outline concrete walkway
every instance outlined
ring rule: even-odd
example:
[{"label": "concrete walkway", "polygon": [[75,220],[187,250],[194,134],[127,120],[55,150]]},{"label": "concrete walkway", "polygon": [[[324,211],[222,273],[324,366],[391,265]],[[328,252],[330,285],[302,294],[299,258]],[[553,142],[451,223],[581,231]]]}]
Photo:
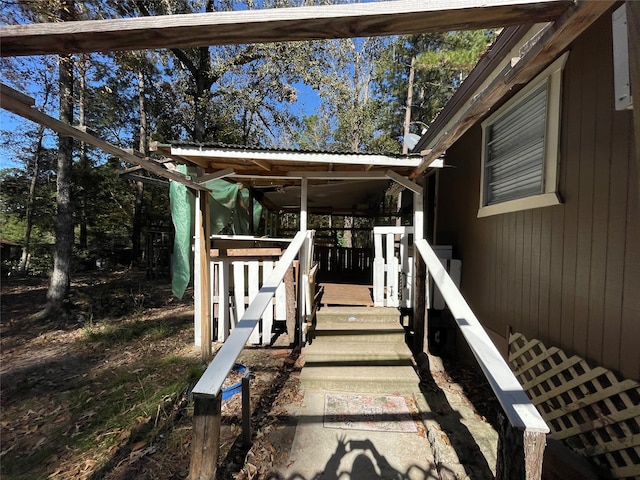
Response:
[{"label": "concrete walkway", "polygon": [[440,478],[437,473],[430,445],[422,428],[410,433],[396,432],[366,431],[332,428],[325,428],[324,421],[325,397],[331,392],[319,391],[305,391],[303,407],[297,412],[298,422],[289,460],[290,464],[283,476],[289,480],[298,479],[303,480],[320,479],[324,480],[343,479],[361,480],[384,479],[400,479],[423,480]]},{"label": "concrete walkway", "polygon": [[[303,404],[288,413],[298,420],[287,465],[280,473],[285,480],[382,479],[432,480],[439,479],[490,479],[495,473],[495,458],[497,434],[489,424],[477,414],[459,386],[448,383],[437,382],[439,365],[437,359],[424,356],[414,360],[405,344],[397,309],[325,308],[318,312],[316,331],[310,333],[310,344],[303,349],[304,366],[300,378],[304,394]],[[384,400],[397,401],[402,399],[408,410],[402,421],[403,427],[413,426],[413,431],[401,431],[388,425],[399,418],[383,408],[369,408],[366,404],[362,411],[328,412],[333,398],[344,400],[348,410],[358,403]]]}]

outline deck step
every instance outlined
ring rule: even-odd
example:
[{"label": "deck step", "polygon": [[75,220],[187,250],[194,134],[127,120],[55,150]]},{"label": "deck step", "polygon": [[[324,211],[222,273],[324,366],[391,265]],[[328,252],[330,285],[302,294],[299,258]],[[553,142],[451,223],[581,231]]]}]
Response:
[{"label": "deck step", "polygon": [[342,364],[357,365],[411,365],[412,353],[405,344],[396,342],[385,345],[374,344],[372,349],[372,345],[360,342],[314,342],[313,344],[306,347],[304,351],[305,364],[309,365],[311,364],[338,365]]},{"label": "deck step", "polygon": [[300,380],[303,388],[313,390],[324,390],[341,392],[364,393],[407,394],[413,393],[418,389],[419,379],[412,366],[336,366],[330,367],[309,365],[305,364],[300,376]]},{"label": "deck step", "polygon": [[400,312],[396,308],[380,307],[322,307],[316,313],[316,317],[319,323],[326,322],[338,322],[357,323],[361,322],[372,323],[376,322],[387,323],[399,323]]},{"label": "deck step", "polygon": [[303,353],[305,362],[300,378],[302,387],[306,389],[358,393],[370,393],[403,394],[414,393],[418,387],[419,379],[413,367],[411,352],[405,342],[405,330],[401,324],[397,309],[385,308],[360,308],[330,307],[321,309],[318,313],[316,324],[309,333],[310,344],[306,346]]},{"label": "deck step", "polygon": [[308,336],[312,344],[318,342],[349,342],[353,343],[358,342],[383,343],[404,343],[405,335],[404,328],[398,323],[366,322],[329,322],[318,319],[315,327],[311,329]]}]

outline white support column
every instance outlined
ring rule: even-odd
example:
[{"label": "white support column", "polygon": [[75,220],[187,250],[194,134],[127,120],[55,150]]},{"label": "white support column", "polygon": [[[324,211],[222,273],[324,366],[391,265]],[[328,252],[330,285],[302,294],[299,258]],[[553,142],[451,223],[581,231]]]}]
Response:
[{"label": "white support column", "polygon": [[196,245],[196,255],[195,257],[198,261],[198,267],[194,271],[199,272],[198,279],[194,286],[194,291],[199,293],[199,301],[196,310],[199,314],[200,318],[200,339],[201,353],[203,361],[208,362],[212,359],[212,320],[211,311],[210,270],[210,228],[209,191],[197,191],[197,201],[195,231],[197,236]]},{"label": "white support column", "polygon": [[194,225],[196,225],[194,239],[194,268],[193,273],[194,291],[194,344],[197,346],[201,346],[202,311],[201,307],[202,303],[202,298],[200,286],[202,280],[200,264],[201,256],[201,229],[197,227],[201,222],[202,216],[198,204],[198,197],[196,197],[196,205],[194,211]]},{"label": "white support column", "polygon": [[386,233],[386,299],[385,306],[390,307],[398,307],[399,305],[398,287],[399,283],[399,270],[400,264],[398,259],[395,255],[395,233]]},{"label": "white support column", "polygon": [[[272,301],[267,307],[263,314],[262,321],[262,333],[261,342],[262,346],[268,346],[271,342],[271,336],[273,325],[274,310]],[[273,261],[269,260],[262,261],[262,278],[261,287],[266,282],[273,269]]]},{"label": "white support column", "polygon": [[[424,237],[424,199],[422,194],[418,193],[414,193],[413,206],[414,204],[414,246],[419,239],[421,241]],[[414,265],[412,279],[412,293],[411,297],[413,304],[414,312],[416,307],[415,303],[416,299],[422,300],[422,295],[416,295],[416,278],[419,270],[416,265]],[[422,261],[417,254],[414,247],[414,262]],[[428,304],[429,300],[427,297],[426,301]]]},{"label": "white support column", "polygon": [[300,231],[306,231],[308,224],[307,217],[308,219],[308,197],[308,178],[301,178],[301,200],[300,223]]},{"label": "white support column", "polygon": [[376,232],[374,228],[374,242],[375,252],[374,259],[373,286],[374,306],[384,306],[385,278],[385,262],[383,248],[382,233]]},{"label": "white support column", "polygon": [[[248,301],[249,305],[252,303],[259,291],[260,285],[260,264],[259,260],[253,260],[248,263]],[[256,345],[260,343],[260,322],[258,322],[249,339],[249,344]]]},{"label": "white support column", "polygon": [[414,192],[414,243],[418,240],[424,238],[424,223],[423,200],[423,195]]},{"label": "white support column", "polygon": [[[200,286],[203,280],[202,276],[201,263],[202,254],[201,247],[203,243],[202,238],[203,231],[199,227],[202,223],[202,213],[200,207],[200,197],[199,192],[195,192],[196,197],[193,214],[194,222],[194,262],[193,266],[194,304],[194,344],[197,346],[202,346],[202,321],[203,317],[202,313],[202,293]],[[187,167],[187,174],[193,178],[198,175],[199,169],[195,167]]]},{"label": "white support column", "polygon": [[233,269],[233,277],[234,285],[233,290],[234,294],[235,312],[234,318],[235,322],[234,328],[237,326],[245,312],[245,262],[241,260],[232,261]]},{"label": "white support column", "polygon": [[219,262],[218,281],[218,294],[219,298],[218,319],[218,342],[224,342],[228,336],[231,328],[230,321],[229,300],[230,264],[230,260],[223,260]]}]

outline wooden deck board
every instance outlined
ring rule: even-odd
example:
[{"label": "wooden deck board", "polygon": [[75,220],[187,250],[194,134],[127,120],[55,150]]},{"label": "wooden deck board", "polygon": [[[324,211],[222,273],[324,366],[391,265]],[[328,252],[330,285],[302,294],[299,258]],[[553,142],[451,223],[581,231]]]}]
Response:
[{"label": "wooden deck board", "polygon": [[372,285],[339,284],[337,283],[321,283],[322,292],[321,305],[340,305],[363,306],[368,306],[373,307],[372,293]]}]

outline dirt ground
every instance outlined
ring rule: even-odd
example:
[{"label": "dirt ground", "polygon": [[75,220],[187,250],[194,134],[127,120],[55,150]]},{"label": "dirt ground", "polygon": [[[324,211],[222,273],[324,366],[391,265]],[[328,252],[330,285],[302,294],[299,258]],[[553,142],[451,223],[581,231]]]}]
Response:
[{"label": "dirt ground", "polygon": [[[126,271],[88,274],[74,277],[66,316],[36,321],[33,316],[44,303],[47,283],[46,278],[3,279],[1,289],[0,356],[0,476],[4,479],[171,479],[188,477],[193,406],[188,394],[204,370],[197,348],[193,346],[193,310],[190,290],[181,301],[172,296],[168,279],[146,280],[142,272]],[[242,444],[240,395],[223,403],[219,479],[268,478],[273,467],[287,462],[288,433],[286,406],[301,403],[298,381],[300,365],[296,351],[291,349],[285,332],[272,348],[246,348],[240,359],[252,372],[251,386],[253,443],[249,449]]]}]

